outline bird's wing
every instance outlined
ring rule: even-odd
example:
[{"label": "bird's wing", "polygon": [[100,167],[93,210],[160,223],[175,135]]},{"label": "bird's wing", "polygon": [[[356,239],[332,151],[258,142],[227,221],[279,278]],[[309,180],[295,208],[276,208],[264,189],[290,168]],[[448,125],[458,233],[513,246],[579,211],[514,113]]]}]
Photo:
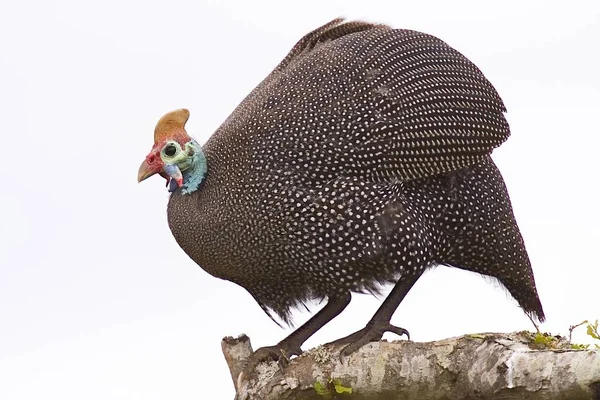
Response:
[{"label": "bird's wing", "polygon": [[388,30],[381,33],[382,39],[378,44],[374,44],[369,52],[372,56],[361,65],[362,74],[353,90],[353,109],[357,111],[355,115],[353,129],[359,138],[349,150],[351,161],[347,168],[355,174],[368,174],[375,177],[395,177],[405,180],[417,179],[455,170],[479,162],[487,156],[510,136],[509,126],[504,116],[505,108],[497,92],[476,66],[459,53],[437,38],[418,32],[402,30]]},{"label": "bird's wing", "polygon": [[405,181],[427,177],[454,170],[479,162],[507,139],[510,134],[503,103],[495,89],[478,68],[464,56],[439,39],[424,33],[359,22],[344,23],[335,20],[303,37],[278,66],[241,104],[258,134],[258,149],[268,145],[272,170],[298,169],[294,173],[313,174],[311,180],[330,179],[339,175],[368,177],[377,180],[397,179]]}]

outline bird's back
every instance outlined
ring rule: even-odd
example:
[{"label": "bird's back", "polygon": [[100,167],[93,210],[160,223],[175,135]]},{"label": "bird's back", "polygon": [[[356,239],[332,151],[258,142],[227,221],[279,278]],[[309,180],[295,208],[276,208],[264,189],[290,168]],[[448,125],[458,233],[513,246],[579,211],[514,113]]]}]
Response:
[{"label": "bird's back", "polygon": [[250,93],[207,143],[206,150],[219,156],[219,161],[241,163],[248,176],[270,179],[290,179],[294,184],[315,185],[340,176],[357,176],[371,180],[412,180],[455,170],[482,160],[509,136],[509,128],[504,117],[505,108],[495,89],[476,66],[458,52],[439,39],[423,33],[364,23],[348,23],[321,28],[303,38],[272,73]]}]

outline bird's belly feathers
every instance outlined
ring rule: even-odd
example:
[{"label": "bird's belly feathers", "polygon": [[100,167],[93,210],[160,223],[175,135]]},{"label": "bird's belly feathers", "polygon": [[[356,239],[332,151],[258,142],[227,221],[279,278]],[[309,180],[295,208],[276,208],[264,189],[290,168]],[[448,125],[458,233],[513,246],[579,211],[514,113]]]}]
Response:
[{"label": "bird's belly feathers", "polygon": [[199,266],[212,275],[219,278],[234,281],[240,276],[244,275],[243,263],[244,255],[244,241],[237,239],[247,234],[235,222],[234,214],[228,207],[222,207],[210,201],[205,201],[196,194],[187,195],[176,193],[171,196],[168,207],[168,223],[174,237],[179,245],[191,259],[195,261]]},{"label": "bird's belly feathers", "polygon": [[[245,208],[215,206],[192,195],[173,195],[169,205],[169,225],[178,243],[191,258],[212,275],[238,283],[249,291],[263,308],[272,310],[285,319],[290,308],[307,300],[324,298],[340,292],[357,291],[377,291],[381,284],[397,281],[407,274],[419,273],[433,264],[448,264],[484,273],[522,245],[501,176],[489,158],[477,166],[455,173],[403,183],[369,182],[356,178],[339,179],[319,188],[303,189],[292,187],[267,193],[260,199],[240,202]],[[488,264],[476,264],[479,246],[485,243],[497,245],[487,249]],[[500,237],[485,226],[505,226],[511,235]],[[520,259],[509,261],[523,263],[524,249],[519,254]]]}]

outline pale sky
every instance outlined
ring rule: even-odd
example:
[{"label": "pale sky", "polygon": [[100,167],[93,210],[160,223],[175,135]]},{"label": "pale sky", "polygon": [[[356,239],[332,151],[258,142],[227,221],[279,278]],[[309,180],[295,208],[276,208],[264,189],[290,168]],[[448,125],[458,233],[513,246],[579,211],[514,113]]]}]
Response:
[{"label": "pale sky", "polygon": [[[435,34],[471,59],[496,87],[507,107],[513,137],[493,154],[508,186],[518,222],[526,242],[547,320],[542,330],[565,335],[570,325],[600,316],[599,214],[598,203],[600,124],[600,3],[596,1],[422,1],[324,1],[278,2],[252,1],[72,1],[5,1],[0,6],[0,116],[2,123],[4,182],[0,194],[0,400],[83,399],[232,399],[234,391],[220,347],[221,337],[248,333],[255,348],[276,343],[290,332],[274,325],[242,287],[209,276],[182,252],[168,230],[165,212],[168,194],[161,178],[136,184],[137,168],[152,146],[154,124],[163,113],[182,106],[191,110],[188,132],[203,144],[252,88],[264,78],[303,34],[338,16],[374,21]],[[415,341],[427,341],[476,332],[505,332],[534,328],[506,293],[475,274],[441,267],[426,273],[402,303],[391,322],[408,329]],[[348,309],[306,343],[304,349],[342,337],[364,326],[381,301],[367,295],[355,295]],[[573,336],[576,342],[589,343],[583,329]],[[310,314],[296,313],[298,323]]]}]

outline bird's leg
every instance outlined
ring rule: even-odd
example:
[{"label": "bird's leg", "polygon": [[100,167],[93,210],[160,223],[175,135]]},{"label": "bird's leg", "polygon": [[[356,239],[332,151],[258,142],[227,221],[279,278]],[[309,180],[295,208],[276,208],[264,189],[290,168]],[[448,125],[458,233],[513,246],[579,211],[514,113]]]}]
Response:
[{"label": "bird's leg", "polygon": [[405,335],[410,339],[409,333],[406,329],[394,326],[390,323],[392,316],[399,305],[421,275],[421,273],[416,273],[401,278],[397,283],[368,323],[364,328],[350,335],[332,342],[333,345],[345,345],[340,354],[340,359],[353,353],[369,342],[380,340],[385,332],[391,332],[400,336]]},{"label": "bird's leg", "polygon": [[257,365],[263,361],[272,360],[278,361],[281,367],[286,365],[291,356],[302,354],[301,345],[310,337],[322,327],[342,312],[350,302],[351,298],[350,292],[338,297],[330,297],[326,305],[316,314],[305,323],[276,345],[267,347],[260,348],[253,353],[246,362],[244,370],[244,376],[249,376]]}]

